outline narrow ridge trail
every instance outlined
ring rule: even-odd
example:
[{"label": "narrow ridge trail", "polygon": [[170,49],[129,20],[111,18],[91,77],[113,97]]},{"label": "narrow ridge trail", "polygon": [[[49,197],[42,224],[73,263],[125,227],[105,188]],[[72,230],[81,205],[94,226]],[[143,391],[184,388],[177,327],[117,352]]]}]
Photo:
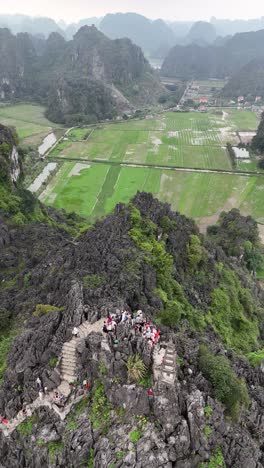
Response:
[{"label": "narrow ridge trail", "polygon": [[59,416],[61,420],[64,420],[69,413],[72,406],[82,399],[83,395],[78,398],[75,398],[61,410],[52,400],[54,392],[57,391],[62,394],[67,398],[70,395],[71,391],[70,383],[75,381],[77,377],[76,372],[76,349],[81,340],[87,337],[91,332],[102,333],[104,317],[93,324],[87,321],[83,323],[77,328],[80,335],[76,338],[74,337],[69,341],[64,343],[61,356],[60,363],[58,371],[61,379],[60,385],[49,393],[44,395],[43,399],[39,397],[35,399],[32,403],[25,406],[26,411],[25,415],[22,410],[18,412],[15,418],[9,421],[8,425],[2,424],[0,427],[5,436],[9,436],[18,426],[20,424],[33,414],[36,408],[47,407],[51,409]]}]

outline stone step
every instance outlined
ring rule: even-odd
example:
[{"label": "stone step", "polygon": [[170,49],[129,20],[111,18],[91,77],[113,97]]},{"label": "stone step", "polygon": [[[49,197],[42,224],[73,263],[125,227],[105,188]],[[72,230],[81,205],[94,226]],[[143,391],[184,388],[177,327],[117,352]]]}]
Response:
[{"label": "stone step", "polygon": [[62,355],[63,356],[69,355],[73,357],[76,355],[76,348],[72,349],[73,348],[67,348],[63,350]]},{"label": "stone step", "polygon": [[65,363],[63,364],[62,365],[61,369],[63,374],[63,372],[65,372],[69,371],[71,373],[75,373],[76,369],[76,366],[71,364]]},{"label": "stone step", "polygon": [[69,366],[74,368],[75,370],[76,366],[76,362],[74,362],[69,359],[63,359],[61,363],[62,368],[64,366]]},{"label": "stone step", "polygon": [[166,365],[174,366],[174,361],[173,360],[163,359],[163,364]]},{"label": "stone step", "polygon": [[75,356],[74,358],[68,357],[70,356],[65,356],[64,358],[63,356],[61,363],[63,364],[68,363],[74,365],[76,365],[76,360]]},{"label": "stone step", "polygon": [[69,350],[73,349],[74,351],[76,348],[76,344],[74,343],[68,342],[64,344],[63,347],[63,351],[65,350]]},{"label": "stone step", "polygon": [[76,375],[68,373],[63,373],[62,375],[62,379],[67,382],[70,383],[76,380]]},{"label": "stone step", "polygon": [[166,364],[162,367],[166,370],[164,371],[169,370],[173,369],[174,371],[174,366],[171,366]]},{"label": "stone step", "polygon": [[64,358],[67,359],[75,360],[76,362],[76,351],[72,352],[67,351],[63,352],[62,357],[63,360]]},{"label": "stone step", "polygon": [[75,356],[71,356],[67,355],[68,356],[63,356],[61,360],[61,364],[69,362],[75,365],[76,365],[76,358]]},{"label": "stone step", "polygon": [[164,359],[164,360],[169,361],[175,362],[174,361],[174,356],[173,356],[169,354],[165,354]]},{"label": "stone step", "polygon": [[166,369],[168,370],[164,370],[163,373],[164,374],[166,375],[175,374],[175,371],[173,370]]},{"label": "stone step", "polygon": [[82,331],[79,333],[79,338],[81,338],[82,339],[87,337],[88,336],[87,333],[88,332]]}]

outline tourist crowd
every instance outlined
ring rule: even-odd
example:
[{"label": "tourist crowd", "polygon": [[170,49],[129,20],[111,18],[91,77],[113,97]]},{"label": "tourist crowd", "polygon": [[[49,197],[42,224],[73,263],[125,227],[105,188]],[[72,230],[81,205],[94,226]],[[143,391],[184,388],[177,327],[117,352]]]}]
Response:
[{"label": "tourist crowd", "polygon": [[117,326],[122,323],[127,325],[131,327],[136,336],[140,335],[147,340],[148,343],[151,348],[159,342],[160,338],[160,330],[156,326],[149,322],[143,314],[142,310],[138,310],[135,314],[125,310],[119,313],[109,314],[103,325],[103,333],[108,334],[109,332],[116,334]]}]

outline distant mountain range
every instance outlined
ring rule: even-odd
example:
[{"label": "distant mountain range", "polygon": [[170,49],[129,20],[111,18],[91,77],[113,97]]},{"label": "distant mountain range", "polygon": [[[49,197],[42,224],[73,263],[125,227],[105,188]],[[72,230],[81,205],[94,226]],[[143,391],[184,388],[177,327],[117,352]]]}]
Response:
[{"label": "distant mountain range", "polygon": [[240,32],[256,31],[264,28],[264,17],[247,21],[241,20],[225,20],[212,18],[210,22],[199,21],[195,23],[191,21],[183,21],[167,22],[161,19],[153,21],[141,15],[135,13],[115,14],[109,14],[102,18],[92,17],[85,18],[76,23],[68,25],[62,21],[58,23],[49,18],[34,18],[23,15],[0,15],[0,27],[9,28],[13,34],[23,32],[47,38],[51,32],[58,32],[66,39],[70,40],[82,26],[89,26],[94,25],[111,39],[127,37],[132,40],[135,44],[141,47],[146,55],[158,58],[164,58],[168,52],[170,48],[176,45],[188,45],[194,43],[201,46],[207,46],[215,41],[219,44],[224,36],[230,36]]},{"label": "distant mountain range", "polygon": [[21,33],[14,35],[7,29],[0,29],[0,96],[2,100],[29,99],[47,104],[47,114],[50,119],[57,122],[70,124],[82,122],[87,123],[94,122],[98,120],[113,117],[118,112],[129,109],[133,106],[149,105],[153,103],[163,90],[159,80],[145,58],[140,48],[127,39],[111,40],[93,26],[84,26],[75,35],[72,41],[66,41],[59,33],[52,33],[47,40],[35,38],[26,33]]},{"label": "distant mountain range", "polygon": [[253,60],[264,56],[263,42],[264,40],[264,29],[256,32],[240,33],[224,41],[222,45],[214,44],[204,47],[194,44],[183,46],[178,45],[171,49],[164,61],[162,68],[162,74],[167,76],[188,79],[218,78],[222,78],[236,74],[239,70]]}]

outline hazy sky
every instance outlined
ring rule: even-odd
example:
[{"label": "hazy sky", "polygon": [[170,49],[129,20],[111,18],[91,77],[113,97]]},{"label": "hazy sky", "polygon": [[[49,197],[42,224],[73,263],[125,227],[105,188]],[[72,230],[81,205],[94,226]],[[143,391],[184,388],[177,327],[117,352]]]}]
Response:
[{"label": "hazy sky", "polygon": [[239,0],[5,0],[1,0],[0,7],[0,14],[7,14],[22,13],[26,15],[37,16],[46,16],[51,17],[57,20],[63,19],[67,22],[71,22],[83,18],[87,18],[93,16],[102,16],[109,12],[122,12],[133,11],[152,18],[162,18],[172,20],[191,19],[209,19],[212,15],[221,18],[255,18],[264,15],[263,0],[253,0],[242,2]]}]

